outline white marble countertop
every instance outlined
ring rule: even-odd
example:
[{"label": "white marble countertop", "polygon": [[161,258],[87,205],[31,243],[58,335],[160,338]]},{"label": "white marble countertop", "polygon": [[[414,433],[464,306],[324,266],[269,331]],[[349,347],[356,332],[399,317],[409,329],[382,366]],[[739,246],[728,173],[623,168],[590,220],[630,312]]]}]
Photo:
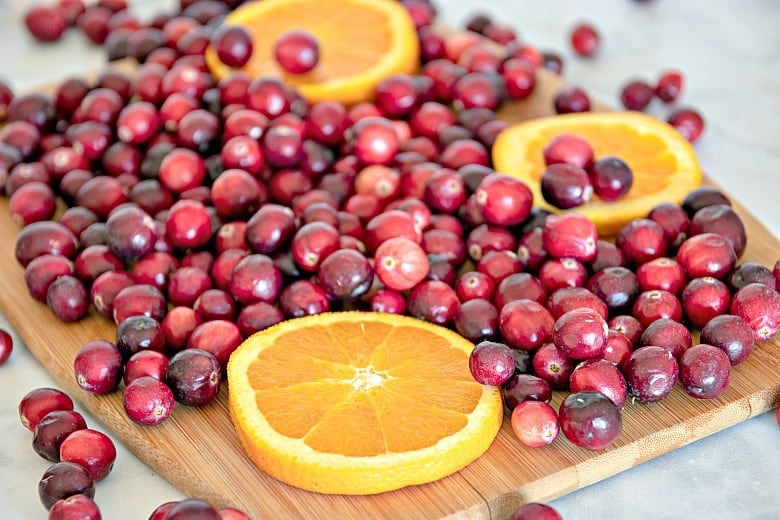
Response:
[{"label": "white marble countertop", "polygon": [[[620,84],[636,76],[652,80],[664,69],[677,68],[685,73],[686,83],[682,103],[697,107],[706,116],[707,128],[696,148],[705,171],[755,214],[775,236],[780,236],[780,191],[778,187],[780,92],[780,1],[746,0],[738,4],[728,0],[656,0],[642,3],[630,0],[557,0],[551,3],[526,0],[479,1],[475,0],[438,1],[443,21],[458,26],[479,9],[518,29],[522,38],[544,50],[559,51],[565,59],[565,77],[610,103],[616,103]],[[767,519],[780,518],[780,432],[773,413],[766,413],[552,502],[566,519]],[[31,434],[18,423],[17,405],[22,396],[35,387],[56,385],[15,335],[16,348],[0,374],[0,518],[12,520],[47,518],[37,496],[37,482],[48,464],[31,450]],[[98,69],[103,62],[102,50],[87,45],[79,34],[71,30],[58,45],[36,45],[25,32],[21,19],[27,0],[0,0],[0,73],[18,92],[72,74]],[[113,474],[99,484],[95,496],[105,519],[145,519],[162,502],[185,498],[181,493],[120,445]],[[578,20],[594,22],[603,36],[603,46],[597,58],[586,60],[572,57],[565,33]],[[132,9],[142,16],[174,5],[172,0],[131,0]],[[87,423],[101,430],[99,422],[87,414]],[[0,315],[0,327],[9,327]]]}]

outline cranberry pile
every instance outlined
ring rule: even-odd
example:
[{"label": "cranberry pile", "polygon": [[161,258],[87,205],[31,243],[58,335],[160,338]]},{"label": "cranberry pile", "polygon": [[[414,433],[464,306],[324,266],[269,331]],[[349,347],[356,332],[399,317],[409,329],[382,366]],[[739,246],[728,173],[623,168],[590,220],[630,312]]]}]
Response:
[{"label": "cranberry pile", "polygon": [[[82,346],[74,360],[74,377],[84,390],[101,395],[121,389],[127,415],[140,425],[156,425],[171,415],[175,405],[204,406],[216,398],[229,354],[248,336],[283,320],[330,311],[359,309],[406,314],[454,329],[477,345],[469,363],[478,382],[501,386],[517,437],[530,447],[550,444],[561,430],[575,444],[597,451],[611,444],[621,431],[620,409],[628,397],[644,403],[659,402],[679,383],[694,398],[714,398],[726,388],[733,367],[746,359],[758,341],[773,337],[780,326],[780,261],[773,268],[739,260],[747,241],[743,223],[725,195],[709,187],[696,190],[680,205],[665,202],[624,227],[614,241],[599,237],[592,222],[577,213],[553,215],[534,208],[531,192],[522,182],[492,170],[490,149],[498,133],[508,125],[495,115],[502,102],[526,98],[534,91],[538,67],[561,71],[561,58],[519,41],[513,30],[484,16],[473,16],[464,32],[448,36],[434,26],[436,8],[426,0],[403,0],[419,29],[422,67],[419,74],[390,76],[378,86],[375,102],[346,107],[332,101],[310,105],[290,87],[273,78],[253,78],[238,70],[218,82],[209,73],[202,54],[211,41],[240,48],[223,56],[239,63],[250,51],[242,34],[220,29],[221,18],[240,1],[183,1],[177,14],[161,14],[144,24],[127,11],[124,0],[102,0],[86,8],[79,0],[62,0],[55,5],[31,10],[25,22],[33,35],[48,42],[72,24],[106,48],[109,59],[133,57],[139,64],[133,74],[108,66],[93,79],[72,77],[60,82],[53,93],[16,94],[0,84],[0,115],[7,123],[0,133],[0,187],[20,228],[14,250],[31,295],[65,323],[96,313],[116,323],[116,341],[94,340]],[[670,103],[683,88],[680,73],[667,73],[652,88],[626,88],[623,102],[636,108],[653,96]],[[631,183],[630,173],[617,163],[603,165],[589,179],[603,198],[620,197]],[[589,110],[590,100],[580,87],[562,88],[550,110],[560,113]],[[702,117],[691,111],[676,115],[675,124],[692,142],[702,132]],[[556,168],[583,167],[575,145],[560,151]],[[571,391],[557,411],[548,404],[555,389]],[[552,182],[550,198],[569,204],[559,192],[567,182]],[[701,329],[701,344],[694,347],[690,327]],[[290,45],[311,52],[311,40]]]}]

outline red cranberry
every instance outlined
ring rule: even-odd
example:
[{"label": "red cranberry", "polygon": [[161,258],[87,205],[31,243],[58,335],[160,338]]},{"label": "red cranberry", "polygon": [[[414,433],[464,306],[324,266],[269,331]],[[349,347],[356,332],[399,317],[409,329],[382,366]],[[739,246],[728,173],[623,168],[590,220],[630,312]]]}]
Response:
[{"label": "red cranberry", "polygon": [[570,42],[574,52],[583,57],[591,57],[597,52],[600,42],[600,36],[595,27],[588,23],[583,22],[576,25],[570,33]]},{"label": "red cranberry", "polygon": [[20,186],[11,196],[9,200],[9,208],[11,219],[19,225],[24,226],[34,222],[50,220],[54,215],[56,208],[56,200],[54,192],[47,184],[37,181],[33,181]]},{"label": "red cranberry", "polygon": [[552,391],[548,382],[541,378],[531,374],[514,372],[516,373],[502,386],[502,393],[505,405],[509,410],[513,410],[520,402],[527,401],[534,401],[549,402],[552,397]]},{"label": "red cranberry", "polygon": [[129,357],[125,364],[125,370],[122,378],[125,385],[126,386],[139,377],[150,376],[162,381],[168,364],[168,357],[164,353],[149,349],[138,351]]},{"label": "red cranberry", "polygon": [[584,286],[604,301],[613,315],[630,310],[636,297],[641,291],[636,273],[625,267],[619,266],[605,268],[597,272],[588,279]]},{"label": "red cranberry", "polygon": [[408,298],[408,312],[413,316],[440,325],[446,325],[452,322],[457,311],[459,304],[455,290],[443,281],[429,280],[420,283],[413,288]]},{"label": "red cranberry", "polygon": [[737,290],[745,285],[749,283],[762,283],[771,288],[775,288],[775,278],[771,270],[767,267],[755,262],[745,262],[734,268],[728,278],[728,285],[733,290]]},{"label": "red cranberry", "polygon": [[399,147],[399,139],[393,126],[389,120],[379,117],[366,117],[357,122],[352,128],[353,133],[352,142],[352,151],[363,164],[379,164],[390,165]]},{"label": "red cranberry", "polygon": [[94,495],[94,482],[85,468],[77,463],[62,461],[51,465],[43,474],[38,484],[39,498],[47,510],[51,510],[57,501],[73,496],[82,495],[92,499]]},{"label": "red cranberry", "polygon": [[123,361],[120,351],[112,342],[105,340],[92,340],[83,345],[75,356],[73,364],[76,381],[80,387],[89,392],[100,395],[109,393],[115,390],[121,381],[123,368]]},{"label": "red cranberry", "polygon": [[452,87],[452,91],[454,102],[460,109],[483,108],[494,110],[498,108],[502,101],[502,93],[498,85],[503,82],[500,76],[481,72],[470,72],[465,74],[456,81]]},{"label": "red cranberry", "polygon": [[515,300],[526,299],[534,301],[544,305],[547,296],[547,292],[540,280],[532,274],[524,272],[519,273],[511,274],[502,279],[498,285],[495,292],[494,301],[495,306],[500,310],[508,303]]},{"label": "red cranberry", "polygon": [[524,445],[534,448],[540,448],[553,443],[559,433],[558,416],[554,409],[546,402],[527,400],[517,404],[511,415],[511,424],[514,434]]},{"label": "red cranberry", "polygon": [[622,104],[625,109],[630,110],[641,111],[645,110],[652,100],[653,96],[655,95],[654,88],[644,80],[632,80],[623,86],[620,93],[620,99]]},{"label": "red cranberry", "polygon": [[230,67],[236,68],[245,65],[251,57],[253,49],[253,45],[251,35],[247,29],[241,26],[224,24],[215,30],[211,36],[211,44],[221,62]]},{"label": "red cranberry", "polygon": [[392,314],[404,314],[406,311],[406,300],[403,293],[389,289],[382,288],[376,291],[370,298],[370,307],[373,312],[384,312]]},{"label": "red cranberry", "polygon": [[273,50],[274,57],[282,69],[292,74],[302,74],[310,71],[315,68],[319,60],[319,45],[317,39],[311,34],[305,31],[296,29],[288,31],[281,35],[274,43]]},{"label": "red cranberry", "polygon": [[475,192],[478,203],[487,222],[497,225],[509,226],[521,223],[529,216],[532,203],[532,195],[530,190],[523,182],[502,174],[490,174],[483,178]]},{"label": "red cranberry", "polygon": [[606,346],[608,326],[603,317],[595,310],[583,307],[566,312],[555,321],[552,331],[552,339],[557,348],[565,355],[573,359],[581,360],[593,357],[600,357],[603,353]]},{"label": "red cranberry", "polygon": [[596,451],[604,449],[613,443],[620,435],[622,428],[622,421],[619,408],[607,397],[599,392],[584,391],[570,393],[561,404],[558,415],[561,430],[569,441],[578,446],[586,449]]},{"label": "red cranberry", "polygon": [[683,75],[678,71],[670,70],[662,73],[659,77],[654,88],[654,93],[659,99],[665,103],[670,103],[676,101],[682,91],[683,85]]},{"label": "red cranberry", "polygon": [[461,335],[474,342],[478,342],[491,339],[496,337],[498,333],[498,318],[499,314],[496,308],[490,301],[483,299],[472,299],[461,303],[454,318],[454,324],[455,328]]},{"label": "red cranberry", "polygon": [[712,277],[694,278],[685,286],[680,297],[683,307],[684,314],[688,320],[694,327],[701,328],[711,319],[728,311],[731,298],[730,290],[724,282]]},{"label": "red cranberry", "polygon": [[123,408],[132,421],[143,426],[153,426],[159,424],[168,418],[174,409],[174,398],[171,388],[165,383],[151,376],[144,376],[131,381],[124,389],[122,395]]},{"label": "red cranberry", "polygon": [[727,388],[731,375],[731,364],[728,356],[724,351],[714,346],[705,344],[699,344],[687,350],[681,357],[679,361],[679,367],[680,373],[679,378],[686,393],[696,398],[703,399],[709,399],[719,396]]},{"label": "red cranberry", "polygon": [[52,388],[42,387],[31,390],[24,395],[20,401],[18,407],[18,412],[22,425],[30,431],[34,431],[40,420],[50,412],[57,410],[73,410],[73,401],[66,393],[58,389]]},{"label": "red cranberry", "polygon": [[704,207],[717,204],[731,205],[731,200],[717,188],[710,186],[701,186],[689,192],[685,197],[681,205],[691,219],[697,211]]},{"label": "red cranberry", "polygon": [[668,246],[663,228],[655,221],[645,218],[638,218],[630,221],[621,228],[616,239],[616,244],[623,252],[629,262],[639,265],[659,257],[665,256],[668,250]]},{"label": "red cranberry", "polygon": [[632,348],[637,345],[644,329],[644,326],[633,316],[625,314],[619,314],[612,317],[608,322],[610,329],[621,333],[628,339],[632,346]]},{"label": "red cranberry", "polygon": [[475,346],[469,357],[469,366],[471,374],[478,383],[493,386],[500,386],[510,378],[514,372],[515,368],[515,363],[510,349],[506,344],[489,341],[482,341]]},{"label": "red cranberry", "polygon": [[53,281],[47,289],[46,300],[47,305],[55,316],[64,322],[72,322],[80,320],[87,315],[89,308],[90,300],[86,289],[83,283],[78,278],[68,275],[62,275]]},{"label": "red cranberry", "polygon": [[621,371],[616,365],[605,359],[586,359],[575,368],[570,377],[570,392],[577,392],[590,391],[602,393],[612,401],[618,409],[622,408],[626,400],[627,388],[625,379]]},{"label": "red cranberry", "polygon": [[565,287],[583,286],[587,279],[588,273],[585,264],[574,258],[569,257],[565,258],[550,258],[541,265],[538,274],[539,279],[547,291],[553,291],[560,288]]},{"label": "red cranberry", "polygon": [[504,82],[504,86],[507,93],[510,98],[516,100],[520,100],[528,98],[534,91],[536,87],[536,72],[534,67],[526,60],[515,58],[510,58],[503,63],[502,77]]},{"label": "red cranberry", "polygon": [[638,295],[634,302],[632,309],[632,313],[645,327],[657,319],[668,318],[680,322],[683,316],[682,306],[679,299],[673,294],[667,291],[661,290],[651,290],[642,292]]},{"label": "red cranberry", "polygon": [[162,293],[154,286],[146,284],[138,284],[125,287],[116,294],[113,301],[113,317],[114,321],[117,325],[126,319],[131,316],[143,315],[152,318],[157,321],[161,320],[167,309],[167,303]]},{"label": "red cranberry", "polygon": [[630,190],[633,184],[633,173],[627,164],[617,157],[609,156],[598,158],[588,171],[588,175],[592,185],[594,193],[601,198],[608,201],[614,201],[626,195]]},{"label": "red cranberry", "polygon": [[610,329],[608,333],[606,346],[604,352],[603,359],[612,363],[622,370],[630,356],[633,349],[633,345],[626,335],[616,330]]},{"label": "red cranberry", "polygon": [[68,23],[65,17],[63,10],[55,6],[41,6],[30,7],[25,13],[24,22],[26,27],[31,35],[36,39],[42,42],[53,42],[59,40],[67,27]]},{"label": "red cranberry", "polygon": [[732,297],[729,312],[742,318],[747,321],[753,330],[756,341],[768,339],[774,336],[780,329],[780,293],[760,283],[750,283],[739,289]]},{"label": "red cranberry", "polygon": [[216,319],[216,320],[205,321],[201,324],[195,327],[188,339],[186,349],[199,349],[211,353],[217,360],[223,368],[226,367],[231,353],[242,343],[243,337],[237,325],[229,321]]},{"label": "red cranberry", "polygon": [[173,392],[174,397],[177,401],[189,406],[203,406],[213,401],[217,394],[221,385],[222,375],[220,363],[213,354],[204,350],[193,348],[188,348],[175,354],[170,359],[165,378],[166,382]]},{"label": "red cranberry", "polygon": [[36,453],[47,460],[57,463],[60,459],[59,449],[61,444],[72,432],[86,428],[86,422],[84,418],[80,413],[73,410],[52,410],[40,419],[33,431],[32,446]]},{"label": "red cranberry", "polygon": [[82,520],[100,520],[102,517],[99,508],[93,499],[83,494],[76,494],[58,500],[54,503],[49,511],[49,520],[68,520],[74,518],[78,518]]},{"label": "red cranberry", "polygon": [[499,318],[499,327],[502,335],[510,346],[517,349],[530,350],[537,348],[551,339],[553,330],[554,320],[550,312],[542,305],[534,300],[526,299],[521,299],[508,302],[501,308]]},{"label": "red cranberry", "polygon": [[678,108],[667,117],[667,122],[671,125],[686,139],[692,143],[696,142],[703,132],[705,123],[703,118],[699,112],[691,108]]},{"label": "red cranberry", "polygon": [[85,467],[94,482],[102,481],[112,469],[116,456],[116,451],[113,441],[105,434],[96,430],[87,428],[75,431],[66,437],[60,446],[60,459],[64,461],[73,462]]},{"label": "red cranberry", "polygon": [[553,318],[557,319],[566,312],[578,308],[589,308],[593,310],[606,320],[608,316],[608,309],[604,301],[587,289],[583,287],[563,287],[556,290],[549,295],[545,303]]},{"label": "red cranberry", "polygon": [[644,291],[655,289],[662,289],[679,295],[688,280],[682,267],[676,260],[666,257],[658,257],[639,266],[636,271],[637,278],[641,289]]},{"label": "red cranberry", "polygon": [[559,215],[549,215],[544,222],[542,236],[544,247],[550,255],[556,258],[573,258],[585,262],[589,261],[595,258],[598,233],[595,224],[582,214],[576,213],[566,213]]},{"label": "red cranberry", "polygon": [[284,288],[279,297],[279,307],[287,318],[293,318],[322,313],[330,310],[330,302],[326,292],[318,285],[307,280],[299,279]]},{"label": "red cranberry", "polygon": [[237,305],[235,299],[225,290],[211,288],[204,291],[196,300],[193,305],[193,309],[205,321],[217,319],[232,321],[234,319],[237,309]]},{"label": "red cranberry", "polygon": [[627,266],[627,260],[625,255],[613,242],[602,239],[598,239],[596,243],[596,256],[589,263],[592,272],[597,272],[605,268],[610,267]]},{"label": "red cranberry", "polygon": [[683,241],[687,238],[690,224],[690,219],[686,211],[679,205],[672,203],[660,203],[652,208],[648,214],[648,218],[658,223],[663,228],[665,237],[669,245],[671,250],[675,251]]},{"label": "red cranberry", "polygon": [[529,502],[516,509],[511,515],[510,520],[562,520],[563,518],[554,508],[546,504],[535,502]]},{"label": "red cranberry", "polygon": [[270,304],[263,302],[255,302],[255,303],[243,306],[236,319],[236,324],[244,337],[248,337],[255,332],[265,329],[284,320],[284,316],[278,308]]},{"label": "red cranberry", "polygon": [[638,342],[639,346],[653,345],[662,347],[666,349],[677,359],[688,349],[692,346],[693,342],[691,333],[686,326],[679,322],[668,318],[660,318],[648,324],[642,332]]},{"label": "red cranberry", "polygon": [[551,342],[545,343],[534,352],[532,359],[533,373],[544,380],[554,389],[564,389],[568,387],[569,378],[575,367],[575,361],[566,356]]},{"label": "red cranberry", "polygon": [[594,152],[592,147],[589,142],[577,134],[565,133],[558,135],[548,142],[543,149],[543,156],[546,165],[560,163],[569,164],[587,170],[592,164],[594,160]]},{"label": "red cranberry", "polygon": [[660,346],[649,345],[635,349],[623,369],[629,392],[639,403],[651,403],[660,401],[668,395],[674,387],[678,377],[678,363],[670,351]]},{"label": "red cranberry", "polygon": [[458,297],[461,302],[465,302],[472,299],[481,299],[492,300],[493,295],[495,288],[495,283],[491,277],[483,273],[475,271],[469,271],[464,273],[459,277],[455,287]]},{"label": "red cranberry", "polygon": [[188,498],[174,504],[167,512],[165,516],[165,520],[183,520],[196,518],[206,520],[222,520],[215,508],[202,499],[192,498]]},{"label": "red cranberry", "polygon": [[558,208],[565,209],[579,206],[589,201],[593,193],[593,187],[586,171],[579,167],[564,163],[556,163],[545,167],[541,177],[541,192],[545,201]]},{"label": "red cranberry", "polygon": [[554,101],[554,109],[557,114],[561,114],[581,112],[586,112],[590,110],[590,100],[588,95],[582,88],[572,85],[560,89],[555,96]]},{"label": "red cranberry", "polygon": [[707,276],[711,276],[719,279],[725,277],[733,268],[736,262],[736,254],[730,241],[718,233],[704,232],[687,238],[680,246],[677,253],[677,260],[683,267],[690,278],[697,278]]},{"label": "red cranberry", "polygon": [[714,204],[701,208],[694,213],[690,221],[689,233],[691,236],[707,232],[712,232],[717,233],[725,237],[732,245],[737,256],[740,257],[746,248],[747,240],[747,234],[745,226],[741,218],[731,206],[727,204]]},{"label": "red cranberry", "polygon": [[725,352],[733,366],[737,365],[745,360],[751,353],[755,344],[755,340],[751,326],[741,317],[730,314],[723,314],[713,318],[705,324],[701,331],[700,339],[701,343],[712,345],[719,348]]}]

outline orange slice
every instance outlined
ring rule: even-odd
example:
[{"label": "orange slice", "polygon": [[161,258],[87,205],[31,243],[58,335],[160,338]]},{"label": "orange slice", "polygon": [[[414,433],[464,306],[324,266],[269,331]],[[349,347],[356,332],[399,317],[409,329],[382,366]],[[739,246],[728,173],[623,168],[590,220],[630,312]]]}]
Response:
[{"label": "orange slice", "polygon": [[[377,85],[389,75],[413,73],[419,66],[419,43],[414,23],[405,7],[395,0],[263,0],[246,3],[228,15],[224,23],[244,26],[252,33],[253,51],[250,61],[241,68],[254,77],[276,76],[297,89],[310,102],[329,100],[341,102],[348,105],[372,99]],[[310,32],[318,41],[320,52],[318,64],[312,71],[304,74],[288,74],[280,68],[273,57],[273,47],[278,37],[290,29],[299,29]],[[221,63],[213,49],[209,48],[206,53],[206,60],[213,74],[219,79],[228,74],[232,69]]]},{"label": "orange slice", "polygon": [[456,472],[484,453],[497,435],[503,416],[500,389],[476,384],[468,369],[468,356],[474,344],[448,329],[407,316],[362,312],[333,312],[285,321],[250,337],[233,353],[228,365],[229,408],[238,436],[249,457],[264,471],[287,484],[312,491],[333,494],[373,494],[433,481]]},{"label": "orange slice", "polygon": [[540,179],[544,168],[543,149],[557,134],[574,133],[586,139],[594,149],[596,158],[611,155],[621,158],[632,170],[634,177],[632,188],[626,196],[616,201],[609,202],[600,200],[596,197],[584,205],[568,210],[583,213],[591,219],[603,235],[616,235],[629,220],[645,217],[654,206],[662,202],[680,203],[689,192],[701,184],[702,174],[695,152],[686,139],[670,125],[653,117],[637,112],[590,112],[552,116],[531,120],[511,126],[500,133],[493,147],[493,160],[495,169],[525,181],[533,192],[536,206],[556,212],[561,212],[546,202],[541,194]]}]

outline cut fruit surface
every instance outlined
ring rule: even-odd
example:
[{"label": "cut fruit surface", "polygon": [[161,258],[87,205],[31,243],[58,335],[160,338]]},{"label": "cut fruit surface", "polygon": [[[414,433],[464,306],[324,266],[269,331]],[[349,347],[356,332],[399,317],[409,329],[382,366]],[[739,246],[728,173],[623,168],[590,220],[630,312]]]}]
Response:
[{"label": "cut fruit surface", "polygon": [[374,494],[437,480],[458,471],[484,453],[497,435],[503,416],[500,389],[476,384],[468,368],[468,357],[474,344],[448,329],[410,317],[390,314],[359,312],[335,312],[289,320],[252,335],[232,355],[228,366],[229,408],[239,439],[250,458],[265,472],[288,484],[312,491],[335,494]]},{"label": "cut fruit surface", "polygon": [[583,213],[591,219],[602,235],[614,235],[631,219],[645,217],[654,206],[662,202],[680,203],[689,192],[701,184],[702,174],[695,152],[685,138],[669,125],[653,117],[636,112],[590,112],[543,117],[512,125],[499,134],[493,147],[493,161],[495,169],[523,180],[533,190],[535,206],[556,212],[562,211],[545,202],[541,192],[540,180],[545,167],[542,149],[556,136],[566,133],[576,134],[587,140],[593,148],[596,159],[606,156],[615,156],[623,160],[633,171],[633,185],[625,196],[615,201],[603,201],[595,197],[585,204],[568,210]]},{"label": "cut fruit surface", "polygon": [[[250,60],[241,69],[254,77],[275,76],[297,89],[309,102],[338,101],[348,105],[370,100],[374,97],[375,88],[383,79],[392,74],[406,74],[414,72],[419,67],[419,44],[414,23],[403,4],[392,0],[264,0],[246,3],[228,15],[223,23],[243,26],[251,33],[253,42],[253,51]],[[319,61],[314,69],[304,74],[289,74],[275,61],[273,47],[278,38],[292,28],[311,33],[319,44]],[[213,48],[206,51],[206,60],[214,76],[219,79],[230,73],[232,69],[221,62]]]}]

